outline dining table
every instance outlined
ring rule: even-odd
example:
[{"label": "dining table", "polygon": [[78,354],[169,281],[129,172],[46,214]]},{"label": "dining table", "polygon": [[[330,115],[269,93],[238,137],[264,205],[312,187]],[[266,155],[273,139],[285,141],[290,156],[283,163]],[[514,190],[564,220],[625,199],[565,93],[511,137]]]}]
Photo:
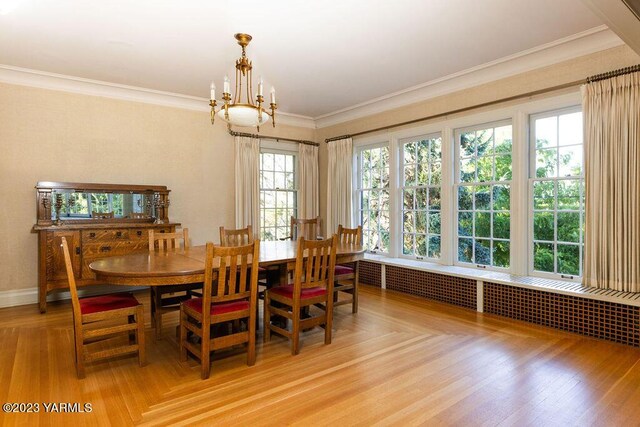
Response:
[{"label": "dining table", "polygon": [[[109,257],[94,261],[88,266],[95,275],[97,280],[105,284],[135,286],[165,286],[196,283],[204,281],[204,266],[206,255],[206,245],[200,245],[177,250],[164,252],[142,252],[118,256]],[[259,266],[269,269],[279,269],[280,284],[286,283],[288,270],[291,269],[297,255],[298,241],[260,241]],[[339,242],[337,248],[336,263],[356,263],[364,258],[364,249],[361,245]],[[214,271],[219,264],[214,261]]]}]

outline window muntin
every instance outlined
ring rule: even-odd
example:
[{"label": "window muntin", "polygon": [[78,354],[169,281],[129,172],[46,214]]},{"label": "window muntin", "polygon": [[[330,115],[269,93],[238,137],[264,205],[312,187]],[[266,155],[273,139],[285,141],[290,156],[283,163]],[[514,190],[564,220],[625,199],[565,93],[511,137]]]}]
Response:
[{"label": "window muntin", "polygon": [[456,140],[458,164],[456,181],[457,193],[457,207],[458,225],[456,239],[457,254],[456,258],[458,263],[467,264],[474,264],[479,267],[510,268],[510,230],[511,224],[510,201],[512,170],[512,125],[501,123],[493,125],[476,127],[456,132]]},{"label": "window muntin", "polygon": [[390,244],[390,224],[389,185],[389,172],[390,162],[388,146],[361,149],[358,154],[357,212],[360,223],[363,229],[363,243],[366,250],[374,252],[388,253]]},{"label": "window muntin", "polygon": [[582,112],[576,109],[550,112],[533,116],[531,120],[532,170],[530,184],[531,221],[530,260],[530,273],[571,278],[582,275],[583,252],[584,216],[583,140]]},{"label": "window muntin", "polygon": [[426,258],[439,259],[441,250],[441,189],[442,167],[442,139],[440,135],[414,138],[401,142],[400,147],[402,182],[402,237],[401,242],[403,255],[419,258]]},{"label": "window muntin", "polygon": [[290,216],[297,217],[296,163],[294,154],[263,151],[260,155],[260,235],[262,240],[276,240],[290,236]]}]

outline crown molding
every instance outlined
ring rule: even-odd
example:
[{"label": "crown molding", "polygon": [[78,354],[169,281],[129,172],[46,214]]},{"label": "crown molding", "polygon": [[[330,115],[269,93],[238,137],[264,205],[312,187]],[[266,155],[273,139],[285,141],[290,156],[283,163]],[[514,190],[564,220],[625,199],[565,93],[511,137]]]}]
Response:
[{"label": "crown molding", "polygon": [[[210,112],[209,99],[162,91],[83,78],[0,64],[0,82],[11,84],[73,93],[91,96],[96,96],[128,101],[164,106],[195,111]],[[310,117],[278,111],[277,120],[284,125],[315,129],[315,121]]]},{"label": "crown molding", "polygon": [[505,78],[593,53],[622,45],[624,42],[612,31],[607,26],[603,25],[537,47],[434,80],[323,115],[314,118],[317,128],[327,127],[416,103],[440,96]]}]

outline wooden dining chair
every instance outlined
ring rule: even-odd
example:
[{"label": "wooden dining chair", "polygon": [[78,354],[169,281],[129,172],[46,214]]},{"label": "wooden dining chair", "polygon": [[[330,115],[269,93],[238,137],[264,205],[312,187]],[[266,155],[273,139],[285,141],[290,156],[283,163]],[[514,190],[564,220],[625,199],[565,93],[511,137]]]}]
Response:
[{"label": "wooden dining chair", "polygon": [[[335,265],[334,286],[334,307],[347,304],[352,304],[352,313],[357,313],[358,309],[358,291],[359,269],[359,262],[356,262],[350,265],[342,264]],[[345,228],[341,225],[339,225],[337,234],[339,243],[344,244],[362,245],[362,225],[355,228]],[[347,294],[347,298],[339,298]]]},{"label": "wooden dining chair", "polygon": [[254,236],[252,228],[253,226],[249,225],[245,228],[239,229],[226,229],[222,226],[219,227],[220,235],[220,246],[240,246],[249,244],[254,241]]},{"label": "wooden dining chair", "polygon": [[307,240],[316,240],[322,238],[321,224],[321,218],[319,217],[308,219],[302,219],[291,216],[290,221],[290,235],[280,240],[292,240],[297,241],[301,236]]},{"label": "wooden dining chair", "polygon": [[[301,330],[305,330],[318,326],[323,326],[325,330],[325,344],[331,344],[332,326],[334,272],[337,247],[337,235],[331,238],[324,240],[307,240],[302,237],[298,239],[298,245],[294,271],[294,279],[292,284],[274,287],[266,291],[264,307],[264,342],[270,341],[272,331],[290,339],[292,355],[299,354],[299,338]],[[281,316],[291,321],[291,329],[281,327],[271,322],[271,315]],[[309,309],[307,318],[301,319],[301,309]],[[320,314],[313,315],[312,308],[321,310]]]},{"label": "wooden dining chair", "polygon": [[[188,284],[161,286],[150,286],[151,315],[152,323],[155,328],[155,339],[161,339],[162,323],[162,318],[165,314],[179,310],[181,302],[200,295],[199,289],[202,289],[202,283],[196,283],[192,284]],[[183,249],[189,248],[189,239],[188,228],[183,228],[181,231],[172,233],[157,233],[153,230],[149,230],[149,251],[162,253]]]},{"label": "wooden dining chair", "polygon": [[[85,378],[85,362],[100,360],[137,352],[139,365],[143,367],[146,363],[145,347],[144,318],[143,307],[131,293],[121,293],[83,298],[79,298],[67,241],[64,236],[61,243],[72,303],[74,329],[75,361],[77,378]],[[128,344],[106,349],[102,348],[96,351],[90,351],[90,347],[99,342],[115,338],[117,334],[129,334]],[[123,324],[115,324],[113,320],[120,318],[128,322]]]},{"label": "wooden dining chair", "polygon": [[[250,367],[255,364],[255,339],[256,329],[255,322],[257,299],[258,267],[260,240],[255,240],[248,245],[224,247],[206,243],[205,277],[202,297],[188,300],[181,303],[179,340],[180,346],[180,361],[186,361],[189,352],[201,360],[201,379],[208,379],[211,370],[210,355],[211,351],[247,343],[247,363]],[[245,319],[246,328],[242,330],[235,329],[228,335],[218,335],[224,328],[214,328],[215,325]],[[199,343],[189,340],[187,335],[195,335]],[[214,266],[218,268],[214,279]]]}]

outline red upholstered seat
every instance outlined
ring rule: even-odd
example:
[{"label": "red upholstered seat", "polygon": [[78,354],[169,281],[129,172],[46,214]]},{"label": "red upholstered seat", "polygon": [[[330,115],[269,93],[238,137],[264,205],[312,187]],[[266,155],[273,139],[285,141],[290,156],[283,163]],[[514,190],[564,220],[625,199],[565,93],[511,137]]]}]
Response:
[{"label": "red upholstered seat", "polygon": [[[312,298],[326,294],[326,289],[321,287],[314,287],[312,288],[308,288],[302,289],[301,294],[301,299]],[[289,298],[293,298],[294,285],[287,285],[285,286],[278,286],[274,287],[269,291],[272,293],[284,296]]]},{"label": "red upholstered seat", "polygon": [[[216,303],[211,305],[211,315],[219,315],[237,311],[247,310],[251,307],[249,301],[243,300],[237,300],[239,301],[234,301],[222,303]],[[186,306],[198,312],[198,313],[202,313],[202,298],[193,298],[183,303]]]},{"label": "red upholstered seat", "polygon": [[263,267],[259,267],[258,270],[260,273],[268,271],[267,270],[267,269]]},{"label": "red upholstered seat", "polygon": [[82,315],[88,314],[109,311],[118,309],[134,307],[139,305],[138,301],[131,293],[118,293],[116,294],[111,294],[100,296],[83,298],[79,300],[80,308]]},{"label": "red upholstered seat", "polygon": [[334,275],[339,276],[337,275],[341,275],[354,274],[354,269],[351,267],[345,265],[341,265],[339,264],[335,266]]}]

